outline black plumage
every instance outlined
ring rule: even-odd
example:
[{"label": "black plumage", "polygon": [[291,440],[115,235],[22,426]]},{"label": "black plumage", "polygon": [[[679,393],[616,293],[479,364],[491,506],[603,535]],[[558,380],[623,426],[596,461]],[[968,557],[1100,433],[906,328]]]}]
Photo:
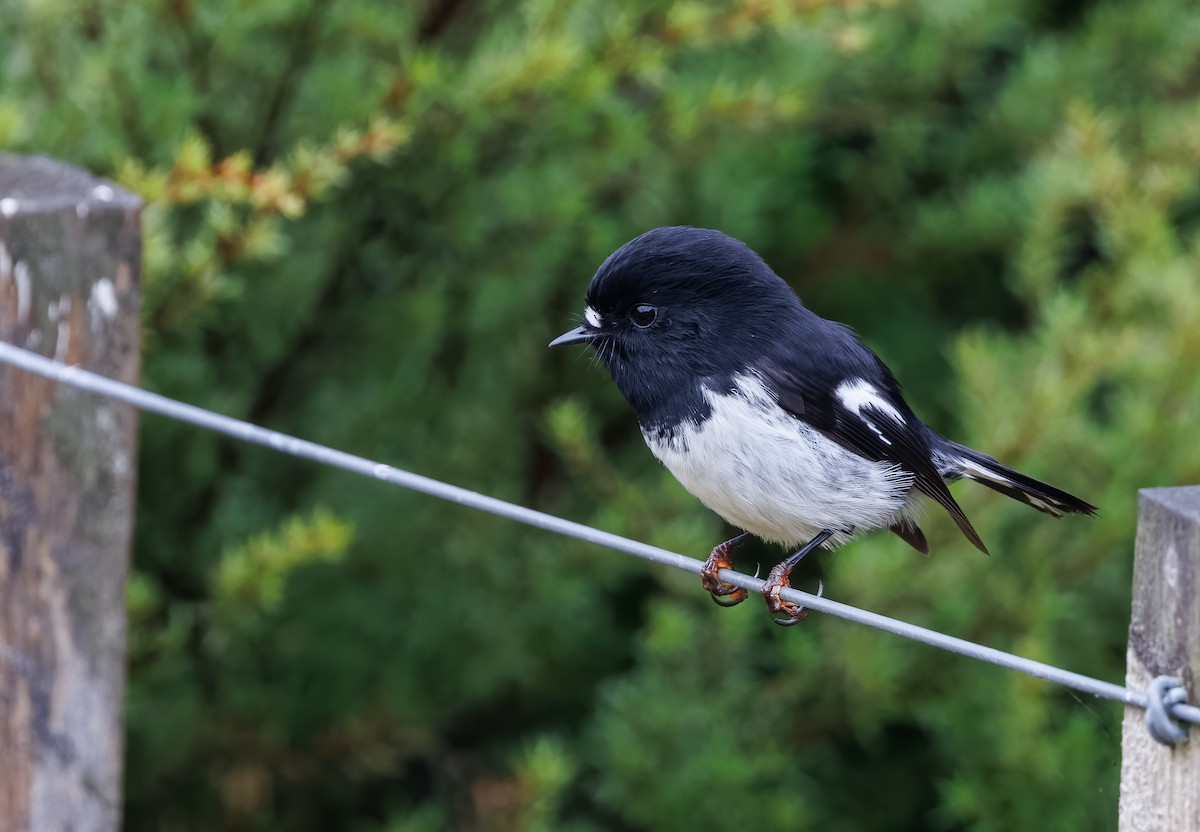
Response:
[{"label": "black plumage", "polygon": [[[636,413],[649,446],[685,486],[732,523],[765,538],[791,544],[820,536],[820,545],[832,546],[871,528],[888,528],[921,552],[929,548],[916,520],[916,492],[943,506],[971,543],[986,553],[986,547],[947,487],[947,482],[966,476],[1052,515],[1095,513],[1095,507],[1071,494],[1010,469],[989,456],[943,438],[914,415],[890,370],[848,327],[814,315],[760,257],[739,241],[713,230],[671,226],[648,232],[615,251],[598,270],[588,290],[585,324],[553,344],[589,342]],[[707,588],[717,587],[715,549],[706,578]],[[729,547],[720,548],[720,566],[727,562]]]}]

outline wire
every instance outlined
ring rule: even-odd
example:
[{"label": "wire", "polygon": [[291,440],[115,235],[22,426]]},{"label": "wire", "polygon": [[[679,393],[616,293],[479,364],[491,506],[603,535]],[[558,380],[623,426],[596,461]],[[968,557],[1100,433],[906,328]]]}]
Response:
[{"label": "wire", "polygon": [[[465,489],[190,405],[0,342],[0,362],[64,385],[126,403],[144,411],[157,414],[296,457],[359,474],[542,529],[620,551],[659,564],[699,574],[702,564],[699,560]],[[1095,696],[1148,710],[1151,700],[1148,694],[975,643],[787,587],[779,593],[782,600],[922,643],[1049,681]],[[726,568],[718,574],[721,580],[753,592],[761,591],[765,581]],[[1166,706],[1173,718],[1200,725],[1200,707],[1170,701]]]}]

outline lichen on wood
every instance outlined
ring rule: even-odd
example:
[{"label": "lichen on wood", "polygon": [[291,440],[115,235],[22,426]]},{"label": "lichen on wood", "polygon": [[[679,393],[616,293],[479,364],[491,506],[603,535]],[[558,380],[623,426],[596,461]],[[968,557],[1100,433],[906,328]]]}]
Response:
[{"label": "lichen on wood", "polygon": [[[0,829],[13,832],[68,829],[89,832],[118,829],[120,816],[125,639],[124,594],[134,503],[136,417],[132,410],[5,367],[0,370]],[[47,158],[0,156],[0,336],[2,340],[133,384],[138,380],[140,201],[108,182]]]}]

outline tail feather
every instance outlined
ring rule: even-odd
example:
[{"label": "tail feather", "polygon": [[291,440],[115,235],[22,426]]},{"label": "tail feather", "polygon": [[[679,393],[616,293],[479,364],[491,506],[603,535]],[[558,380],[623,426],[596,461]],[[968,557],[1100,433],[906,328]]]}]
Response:
[{"label": "tail feather", "polygon": [[962,445],[947,440],[953,459],[960,475],[974,480],[988,487],[1045,513],[1058,517],[1068,514],[1096,515],[1098,508],[1067,492],[1023,474],[1002,464],[992,457]]},{"label": "tail feather", "polygon": [[929,551],[928,543],[923,532],[917,524],[909,519],[891,525],[889,529],[921,554],[928,555]]}]

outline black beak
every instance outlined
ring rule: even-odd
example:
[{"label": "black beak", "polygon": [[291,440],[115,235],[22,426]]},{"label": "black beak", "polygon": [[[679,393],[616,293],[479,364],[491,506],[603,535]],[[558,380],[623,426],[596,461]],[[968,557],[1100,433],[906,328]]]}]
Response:
[{"label": "black beak", "polygon": [[567,332],[550,342],[548,346],[552,347],[575,344],[586,343],[591,343],[600,337],[600,333],[585,326],[584,325]]}]

